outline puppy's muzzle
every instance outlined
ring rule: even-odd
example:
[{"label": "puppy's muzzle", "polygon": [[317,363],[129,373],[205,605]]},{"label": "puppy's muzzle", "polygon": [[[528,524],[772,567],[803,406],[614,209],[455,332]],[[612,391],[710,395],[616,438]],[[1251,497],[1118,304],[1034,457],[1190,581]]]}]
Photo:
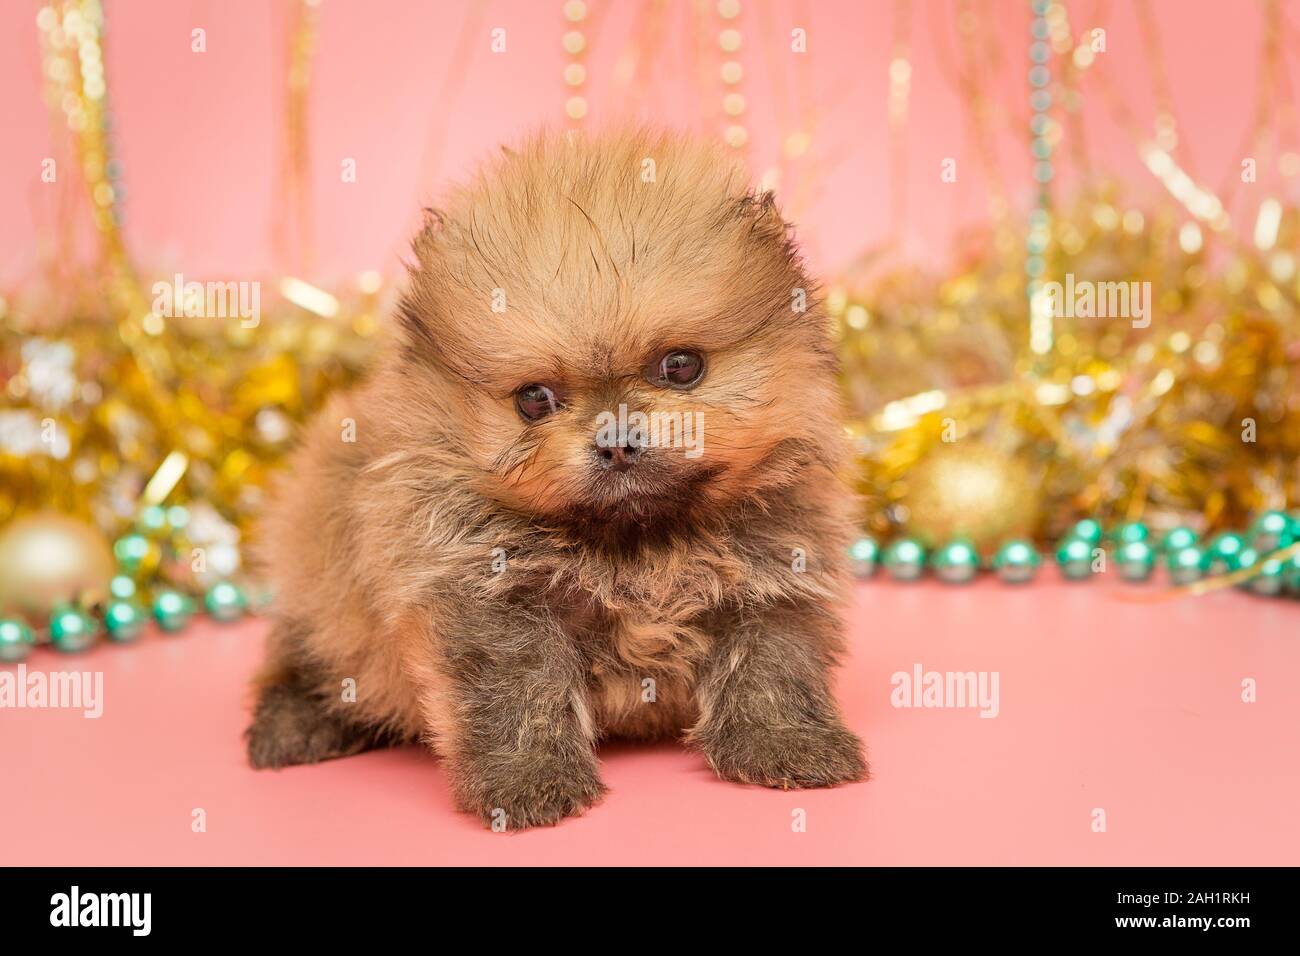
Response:
[{"label": "puppy's muzzle", "polygon": [[593,443],[593,450],[598,467],[603,471],[618,473],[624,473],[632,469],[643,456],[644,448],[630,437],[621,444],[609,446],[604,446],[598,441]]}]

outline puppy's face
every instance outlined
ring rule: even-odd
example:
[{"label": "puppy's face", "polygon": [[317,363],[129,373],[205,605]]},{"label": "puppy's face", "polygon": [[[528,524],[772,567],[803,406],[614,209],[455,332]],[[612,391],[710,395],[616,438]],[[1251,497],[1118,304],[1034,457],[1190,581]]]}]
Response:
[{"label": "puppy's face", "polygon": [[[447,381],[447,432],[473,462],[482,490],[511,507],[547,517],[646,523],[716,507],[792,476],[801,465],[831,453],[837,427],[832,362],[824,317],[787,239],[787,229],[770,200],[737,192],[735,169],[712,152],[675,141],[642,137],[589,143],[544,140],[506,159],[436,221],[416,245],[420,260],[403,310],[409,363]],[[645,180],[646,158],[654,161],[654,181]]]}]

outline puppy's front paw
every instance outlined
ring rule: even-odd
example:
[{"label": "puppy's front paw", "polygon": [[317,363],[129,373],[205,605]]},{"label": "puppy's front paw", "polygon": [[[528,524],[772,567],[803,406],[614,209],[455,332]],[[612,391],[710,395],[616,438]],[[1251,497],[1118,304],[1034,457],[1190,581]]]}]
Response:
[{"label": "puppy's front paw", "polygon": [[265,688],[257,705],[253,722],[245,733],[249,763],[256,769],[274,769],[294,765],[315,763],[324,760],[358,753],[378,743],[378,736],[363,728],[347,725],[328,710],[320,698],[293,684],[282,684]]},{"label": "puppy's front paw", "polygon": [[478,815],[493,830],[512,830],[554,825],[566,817],[577,816],[597,802],[607,790],[596,774],[594,756],[590,767],[553,757],[516,757],[475,762],[473,766],[462,770],[463,779],[459,787],[461,807]]},{"label": "puppy's front paw", "polygon": [[731,729],[712,735],[703,744],[704,755],[719,777],[727,780],[784,789],[818,788],[865,779],[868,771],[861,740],[837,722],[809,723],[772,728],[753,725]]}]

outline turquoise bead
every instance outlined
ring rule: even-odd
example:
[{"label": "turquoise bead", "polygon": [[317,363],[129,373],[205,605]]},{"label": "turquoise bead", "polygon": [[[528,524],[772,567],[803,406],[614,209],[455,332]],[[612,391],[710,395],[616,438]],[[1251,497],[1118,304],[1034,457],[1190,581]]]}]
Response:
[{"label": "turquoise bead", "polygon": [[98,634],[98,624],[93,618],[74,607],[63,607],[57,609],[52,613],[49,626],[51,641],[58,650],[69,653],[81,652],[93,645]]},{"label": "turquoise bead", "polygon": [[166,509],[156,505],[145,508],[139,515],[138,523],[141,528],[149,532],[157,532],[163,530],[167,522],[167,516]]},{"label": "turquoise bead", "polygon": [[204,603],[209,615],[219,621],[232,621],[241,617],[247,608],[247,600],[241,589],[229,582],[218,582],[205,594]]},{"label": "turquoise bead", "polygon": [[27,657],[35,643],[35,638],[31,629],[21,621],[9,619],[0,619],[0,662],[7,663],[15,663],[23,661]]},{"label": "turquoise bead", "polygon": [[862,537],[853,542],[848,551],[851,569],[855,577],[862,579],[871,577],[874,572],[879,553],[878,543],[872,537]]},{"label": "turquoise bead", "polygon": [[1093,519],[1083,519],[1075,524],[1067,538],[1077,538],[1086,542],[1093,547],[1100,543],[1103,536],[1103,530],[1101,524]]},{"label": "turquoise bead", "polygon": [[1212,541],[1203,558],[1204,570],[1210,574],[1220,574],[1227,573],[1240,569],[1243,553],[1246,549],[1245,539],[1240,535],[1232,532],[1223,532]]},{"label": "turquoise bead", "polygon": [[916,580],[922,576],[926,561],[926,550],[916,539],[906,537],[894,540],[886,549],[883,556],[883,562],[888,572],[895,580],[906,581]]},{"label": "turquoise bead", "polygon": [[1180,526],[1172,529],[1163,536],[1160,547],[1162,552],[1168,553],[1196,545],[1199,540],[1198,535],[1191,528]]},{"label": "turquoise bead", "polygon": [[149,554],[150,546],[148,539],[136,532],[122,537],[114,543],[114,553],[120,567],[129,573],[134,572]]},{"label": "turquoise bead", "polygon": [[973,579],[978,571],[980,561],[978,553],[974,547],[968,540],[959,538],[949,542],[937,550],[933,555],[930,562],[938,578],[948,583],[965,583]]},{"label": "turquoise bead", "polygon": [[[1252,568],[1259,562],[1260,558],[1259,554],[1254,547],[1247,545],[1239,554],[1237,560],[1237,567],[1233,570],[1248,570]],[[1243,590],[1250,590],[1253,577],[1244,581],[1239,582],[1234,586]]]},{"label": "turquoise bead", "polygon": [[124,575],[118,575],[111,579],[109,588],[111,596],[122,601],[131,599],[136,595],[137,587],[135,582],[131,577]]},{"label": "turquoise bead", "polygon": [[121,643],[132,641],[141,634],[147,621],[147,617],[143,609],[131,600],[113,600],[107,606],[104,613],[106,631],[111,640]]},{"label": "turquoise bead", "polygon": [[1275,559],[1264,560],[1257,574],[1248,581],[1247,585],[1253,592],[1266,596],[1275,596],[1281,594],[1286,587],[1285,566],[1283,562]]},{"label": "turquoise bead", "polygon": [[1294,555],[1283,563],[1281,574],[1287,592],[1300,597],[1300,555]]},{"label": "turquoise bead", "polygon": [[1295,543],[1295,531],[1293,521],[1284,511],[1269,511],[1260,516],[1253,525],[1251,531],[1251,542],[1261,554],[1267,554]]},{"label": "turquoise bead", "polygon": [[1137,542],[1146,542],[1150,535],[1150,530],[1146,525],[1140,522],[1129,522],[1118,527],[1115,532],[1115,540],[1122,545]]},{"label": "turquoise bead", "polygon": [[1188,584],[1200,579],[1205,558],[1205,553],[1198,546],[1188,546],[1168,553],[1166,557],[1166,565],[1172,582],[1177,585]]},{"label": "turquoise bead", "polygon": [[1122,545],[1116,557],[1121,576],[1126,580],[1134,582],[1145,581],[1151,576],[1156,558],[1154,552],[1145,540],[1132,540]]},{"label": "turquoise bead", "polygon": [[1092,573],[1093,550],[1094,544],[1080,537],[1068,537],[1059,546],[1056,556],[1058,566],[1063,576],[1070,580],[1084,580]]},{"label": "turquoise bead", "polygon": [[1036,575],[1042,559],[1038,551],[1030,542],[1022,540],[1015,540],[1005,543],[994,557],[993,566],[1000,579],[1007,583],[1023,583],[1032,580]]},{"label": "turquoise bead", "polygon": [[183,629],[189,621],[194,611],[193,601],[189,597],[174,590],[163,590],[156,594],[152,609],[153,616],[162,630],[173,633]]}]

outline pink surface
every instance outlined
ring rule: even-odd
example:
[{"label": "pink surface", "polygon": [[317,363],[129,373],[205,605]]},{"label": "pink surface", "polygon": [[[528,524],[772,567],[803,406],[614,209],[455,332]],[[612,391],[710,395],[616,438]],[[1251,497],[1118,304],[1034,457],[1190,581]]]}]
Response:
[{"label": "pink surface", "polygon": [[[263,622],[221,627],[204,620],[179,637],[146,636],[134,647],[105,646],[78,658],[38,650],[28,667],[103,670],[106,708],[98,721],[67,710],[0,710],[1,864],[1137,864],[1300,864],[1300,831],[1293,823],[1300,792],[1297,740],[1300,725],[1300,603],[1228,593],[1151,605],[1124,601],[1117,592],[1146,591],[1110,583],[1064,584],[1049,570],[1040,585],[1016,589],[988,579],[968,588],[871,582],[858,587],[851,623],[851,655],[838,685],[848,722],[868,740],[875,779],[832,791],[777,792],[719,782],[699,757],[674,746],[606,745],[600,755],[610,794],[586,816],[547,830],[494,834],[452,808],[445,778],[436,760],[415,746],[278,772],[254,772],[245,765],[240,735],[247,719],[246,681],[261,651]],[[927,671],[998,671],[1001,712],[985,720],[972,710],[899,709],[891,706],[891,675],[919,664]],[[1257,682],[1258,703],[1240,700],[1246,677]],[[207,832],[191,832],[193,809],[206,810]],[[1107,832],[1092,832],[1093,808],[1106,810]],[[793,810],[806,810],[807,832],[792,832]]]}]

